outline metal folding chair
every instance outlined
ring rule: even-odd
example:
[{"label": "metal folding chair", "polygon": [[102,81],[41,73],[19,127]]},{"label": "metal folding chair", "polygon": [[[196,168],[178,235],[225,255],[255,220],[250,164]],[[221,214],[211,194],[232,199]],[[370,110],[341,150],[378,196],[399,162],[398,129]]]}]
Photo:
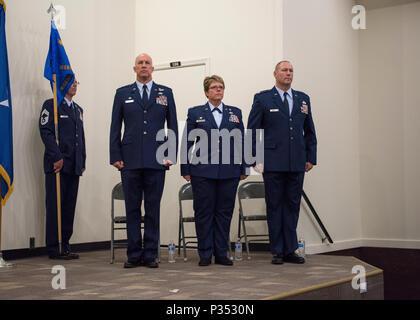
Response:
[{"label": "metal folding chair", "polygon": [[[115,200],[119,200],[124,201],[124,192],[121,182],[114,186],[112,191],[111,204],[111,259],[110,263],[113,264],[115,259],[115,248],[127,248],[127,241],[121,241],[115,242],[115,230],[126,230],[126,214],[119,216],[115,216]],[[145,216],[141,215],[141,220],[140,231],[141,233],[141,229],[144,229],[144,217]],[[158,247],[158,260],[160,263],[160,238],[159,236]]]},{"label": "metal folding chair", "polygon": [[[196,235],[194,236],[186,236],[185,234],[184,223],[188,223],[195,222],[195,217],[184,217],[182,207],[182,201],[193,200],[193,193],[191,184],[187,183],[180,188],[179,193],[179,226],[178,249],[178,255],[180,255],[181,246],[181,242],[182,242],[184,261],[187,261],[186,245],[192,243],[197,245],[197,241],[191,241],[187,239],[197,239]],[[230,241],[228,241],[228,245],[230,257],[232,257],[232,250]],[[192,248],[197,248],[197,246],[193,246]]]},{"label": "metal folding chair", "polygon": [[[265,199],[265,193],[264,182],[248,182],[239,186],[238,190],[239,210],[238,235],[238,240],[244,238],[247,252],[248,259],[251,259],[249,251],[249,246],[250,238],[259,238],[252,241],[268,241],[268,234],[255,234],[249,235],[247,232],[245,222],[258,221],[262,221],[267,220],[266,212],[262,214],[246,215],[244,213],[243,205],[242,201],[246,199]],[[243,229],[243,234],[241,229],[241,228]],[[261,237],[267,237],[262,239]]]}]

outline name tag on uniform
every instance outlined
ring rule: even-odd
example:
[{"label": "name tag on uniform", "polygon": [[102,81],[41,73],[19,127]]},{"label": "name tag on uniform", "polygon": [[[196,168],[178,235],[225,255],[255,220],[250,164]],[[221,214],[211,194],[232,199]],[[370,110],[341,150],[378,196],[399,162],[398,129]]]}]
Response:
[{"label": "name tag on uniform", "polygon": [[125,102],[126,104],[130,103],[134,103],[134,100],[126,100]]},{"label": "name tag on uniform", "polygon": [[65,119],[70,117],[67,115],[59,115],[61,116],[59,117]]},{"label": "name tag on uniform", "polygon": [[270,112],[279,112],[279,109],[270,109]]},{"label": "name tag on uniform", "polygon": [[200,119],[195,121],[197,122],[195,123],[202,123],[207,121],[204,119]]}]

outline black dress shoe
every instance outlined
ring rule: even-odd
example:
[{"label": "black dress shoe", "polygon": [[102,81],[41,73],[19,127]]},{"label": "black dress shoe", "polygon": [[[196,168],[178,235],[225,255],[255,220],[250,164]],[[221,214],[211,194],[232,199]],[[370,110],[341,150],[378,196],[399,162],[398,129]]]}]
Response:
[{"label": "black dress shoe", "polygon": [[293,253],[284,257],[284,262],[292,263],[297,264],[303,264],[305,263],[305,259],[302,257],[301,257],[295,253]]},{"label": "black dress shoe", "polygon": [[199,266],[207,266],[211,264],[211,259],[205,258],[201,258],[199,262]]},{"label": "black dress shoe", "polygon": [[278,254],[277,255],[273,255],[272,262],[272,264],[279,265],[283,264],[283,256]]},{"label": "black dress shoe", "polygon": [[66,255],[49,255],[49,259],[56,260],[71,260],[72,258]]},{"label": "black dress shoe", "polygon": [[124,263],[124,268],[135,268],[143,265],[145,264],[141,261],[128,261]]},{"label": "black dress shoe", "polygon": [[223,257],[215,257],[215,264],[218,264],[228,266],[233,266],[233,261],[232,261],[228,258],[225,256]]},{"label": "black dress shoe", "polygon": [[152,261],[146,262],[144,264],[146,267],[151,268],[158,268],[159,266],[157,262],[153,260]]},{"label": "black dress shoe", "polygon": [[67,252],[63,254],[71,259],[79,259],[79,255],[75,253],[71,252]]}]

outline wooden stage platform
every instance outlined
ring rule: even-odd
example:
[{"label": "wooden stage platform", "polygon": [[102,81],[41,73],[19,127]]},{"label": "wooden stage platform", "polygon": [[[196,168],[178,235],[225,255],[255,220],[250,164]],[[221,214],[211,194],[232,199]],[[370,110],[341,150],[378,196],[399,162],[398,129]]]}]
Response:
[{"label": "wooden stage platform", "polygon": [[[46,257],[39,257],[10,261],[16,265],[13,269],[0,269],[0,299],[5,300],[214,300],[259,300],[288,299],[381,300],[384,296],[383,271],[352,257],[321,255],[308,255],[305,265],[284,264],[280,265],[271,265],[271,254],[264,252],[252,252],[252,260],[235,261],[233,268],[214,264],[207,267],[199,267],[196,250],[188,250],[188,261],[184,263],[183,258],[177,257],[176,263],[167,263],[166,249],[162,247],[162,257],[159,269],[151,269],[143,267],[132,269],[124,269],[125,249],[117,249],[115,265],[109,263],[109,251],[81,252],[79,260],[66,261],[50,260]],[[366,272],[367,292],[362,293],[351,286],[354,275],[352,271],[354,266],[362,266]],[[51,273],[54,265],[64,265],[66,278],[66,290],[54,290],[51,283],[56,275]]]}]

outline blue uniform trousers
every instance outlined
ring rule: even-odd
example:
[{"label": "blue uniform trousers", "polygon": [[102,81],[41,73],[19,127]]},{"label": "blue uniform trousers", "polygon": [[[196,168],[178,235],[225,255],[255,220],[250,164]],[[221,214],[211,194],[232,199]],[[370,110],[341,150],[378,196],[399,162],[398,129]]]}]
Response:
[{"label": "blue uniform trousers", "polygon": [[[60,172],[61,203],[62,245],[63,253],[70,251],[69,241],[73,233],[73,226],[79,183],[79,176]],[[48,255],[53,256],[59,254],[57,208],[56,173],[45,173],[46,189],[46,244]]]},{"label": "blue uniform trousers", "polygon": [[[133,262],[143,261],[148,262],[153,261],[157,257],[159,234],[160,212],[160,203],[163,192],[165,179],[165,170],[143,169],[135,169],[131,170],[123,169],[121,175],[125,199],[127,226],[127,234],[128,244],[127,253],[128,261]],[[142,239],[141,228],[141,206],[144,193],[144,239]]]},{"label": "blue uniform trousers", "polygon": [[298,248],[296,230],[298,222],[301,199],[305,172],[265,172],[263,175],[265,186],[265,193],[267,216],[267,220],[269,232],[270,244],[272,254],[287,255],[294,252]]},{"label": "blue uniform trousers", "polygon": [[195,218],[195,224],[198,241],[198,253],[201,259],[211,259],[212,255],[219,257],[226,257],[228,249],[230,226],[235,203],[235,197],[240,178],[224,179],[211,179],[195,176],[191,176],[191,181],[193,192],[193,203]]}]

